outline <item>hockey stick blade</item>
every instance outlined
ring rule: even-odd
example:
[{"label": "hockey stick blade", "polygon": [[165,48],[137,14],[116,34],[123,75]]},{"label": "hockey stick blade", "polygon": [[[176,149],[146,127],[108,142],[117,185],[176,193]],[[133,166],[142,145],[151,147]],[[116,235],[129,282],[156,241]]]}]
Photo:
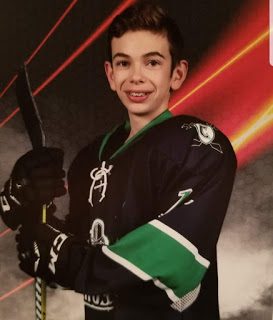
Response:
[{"label": "hockey stick blade", "polygon": [[33,147],[33,149],[41,147],[45,145],[45,137],[40,116],[31,90],[28,74],[24,64],[18,75],[16,82],[16,93],[17,99],[19,106],[24,122],[27,131],[31,142]]}]

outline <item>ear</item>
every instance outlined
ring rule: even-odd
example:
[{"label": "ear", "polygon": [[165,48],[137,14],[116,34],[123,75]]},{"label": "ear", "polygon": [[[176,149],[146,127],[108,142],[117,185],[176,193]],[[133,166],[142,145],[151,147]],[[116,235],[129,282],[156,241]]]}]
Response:
[{"label": "ear", "polygon": [[105,61],[104,65],[105,71],[110,87],[113,91],[116,91],[116,87],[115,84],[113,71],[112,64],[110,61]]},{"label": "ear", "polygon": [[172,90],[177,90],[179,89],[186,78],[188,69],[188,62],[185,60],[180,60],[177,64],[172,73],[170,86]]}]

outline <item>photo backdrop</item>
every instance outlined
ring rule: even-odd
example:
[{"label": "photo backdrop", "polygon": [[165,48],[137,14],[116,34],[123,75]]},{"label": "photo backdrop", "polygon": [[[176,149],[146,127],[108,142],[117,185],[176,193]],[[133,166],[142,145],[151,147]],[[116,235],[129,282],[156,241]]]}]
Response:
[{"label": "photo backdrop", "polygon": [[[230,138],[238,158],[238,171],[229,208],[218,245],[221,313],[223,320],[271,320],[273,305],[273,218],[273,178],[273,68],[269,63],[269,0],[254,1],[250,0],[197,1],[162,0],[157,2],[167,9],[180,26],[185,38],[185,57],[189,62],[190,69],[188,79],[180,90],[174,94],[170,102],[170,109],[175,114],[191,114],[211,122],[220,129]],[[0,2],[0,37],[1,41],[0,64],[0,186],[6,181],[17,158],[31,148],[20,114],[17,109],[14,87],[14,80],[18,69],[23,62],[27,63],[32,87],[40,111],[47,137],[47,145],[60,147],[65,150],[65,164],[66,170],[79,149],[88,143],[97,135],[107,131],[126,117],[125,111],[115,95],[110,91],[103,69],[106,39],[105,31],[112,17],[134,1],[110,0],[91,0],[25,1]],[[0,318],[8,320],[15,319],[34,319],[34,303],[32,279],[19,270],[16,255],[14,234],[0,221]],[[58,319],[75,320],[83,318],[83,304],[81,296],[70,291],[48,290],[48,319]],[[63,218],[67,212],[68,197],[57,202],[59,208],[58,215]]]}]

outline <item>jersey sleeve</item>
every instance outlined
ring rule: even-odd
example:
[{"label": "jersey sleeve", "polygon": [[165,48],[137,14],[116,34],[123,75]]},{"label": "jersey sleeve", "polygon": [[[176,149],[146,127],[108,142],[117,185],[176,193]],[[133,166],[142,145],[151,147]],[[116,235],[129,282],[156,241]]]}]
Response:
[{"label": "jersey sleeve", "polygon": [[[200,285],[214,255],[218,239],[226,212],[232,189],[236,167],[236,158],[228,140],[221,134],[217,140],[221,141],[220,148],[215,149],[210,145],[196,145],[192,135],[184,144],[182,153],[175,149],[173,158],[171,152],[165,153],[159,148],[154,148],[150,153],[151,168],[148,179],[152,179],[156,187],[156,196],[152,196],[156,203],[156,213],[144,224],[126,234],[116,242],[96,250],[83,260],[83,266],[77,278],[75,289],[81,292],[94,291],[102,292],[117,291],[136,286],[141,282],[151,283],[159,289],[164,291],[170,300],[179,311],[183,310],[196,299],[200,290]],[[178,147],[175,143],[174,149]]]}]

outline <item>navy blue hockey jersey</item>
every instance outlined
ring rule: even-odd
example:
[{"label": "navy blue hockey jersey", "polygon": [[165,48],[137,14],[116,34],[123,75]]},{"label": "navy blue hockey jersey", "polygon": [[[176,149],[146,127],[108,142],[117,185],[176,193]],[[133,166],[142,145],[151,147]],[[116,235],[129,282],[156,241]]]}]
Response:
[{"label": "navy blue hockey jersey", "polygon": [[126,142],[130,129],[128,123],[115,128],[111,133],[97,139],[78,154],[70,169],[68,177],[70,197],[70,212],[66,220],[68,230],[77,235],[88,239],[90,246],[76,280],[74,290],[84,293],[86,319],[177,319],[192,320],[204,318],[212,320],[219,319],[216,245],[227,208],[232,188],[236,166],[236,159],[229,141],[223,134],[211,125],[196,118],[184,115],[173,118],[169,111],[165,111],[134,136]]},{"label": "navy blue hockey jersey", "polygon": [[216,246],[230,197],[236,168],[236,159],[230,143],[224,135],[211,125],[194,117],[182,115],[174,118],[169,111],[165,111],[130,139],[126,141],[130,129],[128,123],[121,125],[105,136],[98,138],[79,153],[71,166],[68,176],[70,199],[70,212],[66,219],[66,227],[72,233],[88,240],[90,247],[86,252],[83,262],[77,276],[73,289],[84,294],[86,319],[128,319],[195,320],[206,319],[219,320]]}]

